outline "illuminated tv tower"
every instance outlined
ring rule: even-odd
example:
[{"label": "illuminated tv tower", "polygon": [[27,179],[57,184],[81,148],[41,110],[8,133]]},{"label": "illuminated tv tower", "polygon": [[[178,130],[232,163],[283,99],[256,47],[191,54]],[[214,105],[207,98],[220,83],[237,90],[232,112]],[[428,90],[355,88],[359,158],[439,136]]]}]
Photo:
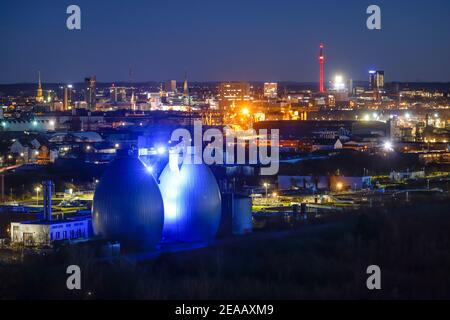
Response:
[{"label": "illuminated tv tower", "polygon": [[323,93],[324,91],[324,66],[325,58],[323,53],[324,45],[322,44],[321,43],[320,48],[319,62],[320,64],[320,93]]}]

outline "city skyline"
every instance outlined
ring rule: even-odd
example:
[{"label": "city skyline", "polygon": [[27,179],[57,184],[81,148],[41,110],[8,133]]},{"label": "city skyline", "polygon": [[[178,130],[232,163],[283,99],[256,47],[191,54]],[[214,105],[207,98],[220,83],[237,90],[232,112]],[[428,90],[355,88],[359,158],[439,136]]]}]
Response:
[{"label": "city skyline", "polygon": [[307,1],[293,0],[174,0],[170,1],[76,0],[2,0],[0,7],[0,252],[0,300],[85,300],[150,301],[148,309],[167,318],[218,318],[254,316],[269,319],[287,318],[304,310],[298,301],[355,300],[437,300],[450,298],[450,209],[450,20],[442,18],[450,9],[450,0]]},{"label": "city skyline", "polygon": [[337,3],[325,0],[320,8],[312,2],[302,3],[286,0],[277,6],[268,1],[249,1],[239,5],[193,1],[188,4],[175,0],[168,4],[149,4],[139,0],[125,6],[116,1],[109,1],[107,11],[104,2],[92,3],[82,0],[77,3],[82,9],[82,30],[70,31],[65,27],[67,0],[57,4],[45,0],[38,3],[27,3],[28,10],[20,11],[21,2],[6,1],[0,14],[0,26],[6,46],[2,51],[0,83],[35,83],[38,71],[42,71],[44,83],[73,83],[82,81],[87,75],[96,75],[100,82],[129,81],[143,82],[167,79],[180,79],[187,71],[192,82],[218,81],[319,82],[317,59],[319,43],[325,43],[325,83],[338,73],[358,81],[366,81],[369,69],[386,70],[387,81],[416,82],[449,82],[450,61],[446,59],[450,54],[450,43],[437,40],[448,38],[449,22],[437,18],[450,8],[448,1],[436,0],[431,8],[423,1],[398,1],[394,3],[382,0],[377,3],[382,9],[382,30],[370,31],[364,26],[368,16],[365,11],[369,3],[350,1]]}]

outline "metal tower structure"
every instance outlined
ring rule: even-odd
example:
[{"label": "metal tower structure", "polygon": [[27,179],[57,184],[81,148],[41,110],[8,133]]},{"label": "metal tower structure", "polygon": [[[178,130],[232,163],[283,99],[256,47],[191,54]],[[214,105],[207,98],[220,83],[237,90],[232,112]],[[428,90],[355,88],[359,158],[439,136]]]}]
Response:
[{"label": "metal tower structure", "polygon": [[324,66],[325,58],[323,52],[324,46],[322,43],[320,46],[319,65],[320,63],[320,93],[324,93]]}]

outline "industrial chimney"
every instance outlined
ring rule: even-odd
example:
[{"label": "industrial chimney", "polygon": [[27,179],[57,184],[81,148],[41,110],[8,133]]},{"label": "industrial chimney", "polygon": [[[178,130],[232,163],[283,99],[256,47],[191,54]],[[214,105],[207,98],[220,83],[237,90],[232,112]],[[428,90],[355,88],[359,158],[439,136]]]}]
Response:
[{"label": "industrial chimney", "polygon": [[45,181],[43,182],[44,196],[44,220],[49,221],[53,220],[52,219],[52,188],[53,184],[52,181]]}]

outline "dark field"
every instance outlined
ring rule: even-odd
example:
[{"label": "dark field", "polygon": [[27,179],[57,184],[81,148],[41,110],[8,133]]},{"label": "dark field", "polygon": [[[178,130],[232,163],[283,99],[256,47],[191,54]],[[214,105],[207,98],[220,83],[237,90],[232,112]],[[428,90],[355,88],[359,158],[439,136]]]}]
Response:
[{"label": "dark field", "polygon": [[[251,236],[221,243],[205,249],[171,254],[165,254],[154,260],[143,263],[136,263],[127,258],[106,262],[99,262],[88,255],[75,252],[65,256],[27,258],[27,263],[0,267],[0,297],[4,299],[26,298],[37,299],[63,298],[90,299],[381,299],[450,299],[450,206],[447,201],[433,204],[407,207],[393,204],[388,208],[369,210],[328,219],[313,225],[305,225],[293,230],[271,234],[259,232]],[[70,293],[66,288],[65,268],[71,264],[79,264],[82,270],[82,291]],[[366,288],[366,268],[373,264],[380,265],[382,274],[382,290],[373,293]]]}]

